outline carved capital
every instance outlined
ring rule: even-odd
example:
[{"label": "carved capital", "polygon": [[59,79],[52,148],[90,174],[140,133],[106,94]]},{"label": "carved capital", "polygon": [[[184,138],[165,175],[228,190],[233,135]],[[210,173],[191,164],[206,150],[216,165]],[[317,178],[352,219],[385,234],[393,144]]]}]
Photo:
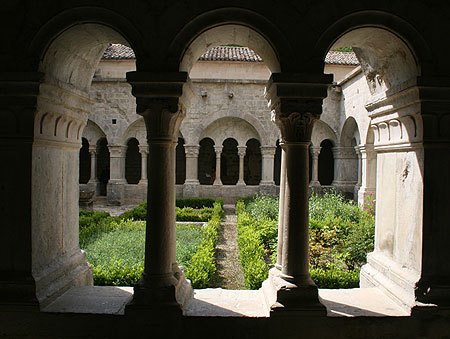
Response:
[{"label": "carved capital", "polygon": [[184,145],[184,146],[186,157],[194,158],[198,157],[199,153],[199,150],[200,146],[198,145]]},{"label": "carved capital", "polygon": [[246,148],[248,147],[244,146],[239,146],[237,147],[238,149],[238,156],[241,157],[245,157],[246,153]]},{"label": "carved capital", "polygon": [[215,152],[217,157],[220,157],[221,154],[223,149],[223,146],[214,146],[214,150]]},{"label": "carved capital", "polygon": [[140,153],[143,157],[147,157],[148,153],[148,146],[146,145],[139,145],[139,151]]},{"label": "carved capital", "polygon": [[277,147],[271,146],[261,146],[260,148],[262,157],[266,157],[270,158],[271,157],[273,158],[275,156],[276,148]]},{"label": "carved capital", "polygon": [[126,146],[122,145],[108,145],[108,147],[111,159],[112,158],[118,158],[125,157],[126,150]]},{"label": "carved capital", "polygon": [[145,122],[149,139],[171,139],[175,140],[182,120],[185,114],[182,106],[179,101],[183,91],[183,86],[187,80],[187,73],[183,72],[165,73],[129,72],[126,77],[132,88],[132,94],[136,97],[137,107],[137,113],[144,117]]},{"label": "carved capital", "polygon": [[320,153],[321,147],[310,147],[310,151],[312,158],[316,159],[317,158],[318,158]]},{"label": "carved capital", "polygon": [[306,113],[302,113],[294,112],[287,115],[273,111],[272,112],[272,119],[277,125],[280,129],[283,141],[294,142],[308,142],[311,140],[311,136],[314,123],[315,120],[318,119],[318,115],[313,114],[308,112]]}]

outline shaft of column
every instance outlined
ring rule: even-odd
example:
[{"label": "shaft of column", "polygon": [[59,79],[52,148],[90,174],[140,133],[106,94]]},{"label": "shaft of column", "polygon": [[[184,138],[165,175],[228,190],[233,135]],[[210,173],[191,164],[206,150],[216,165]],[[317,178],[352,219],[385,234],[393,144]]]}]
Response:
[{"label": "shaft of column", "polygon": [[147,154],[146,152],[142,152],[141,155],[141,181],[146,181],[147,179],[147,163],[148,159]]},{"label": "shaft of column", "polygon": [[312,182],[318,182],[318,162],[320,151],[320,147],[313,147],[312,149],[311,147],[312,163]]},{"label": "shaft of column", "polygon": [[95,182],[96,180],[96,162],[97,164],[96,155],[96,151],[94,148],[93,150],[89,150],[89,151],[91,158],[91,165],[90,182]]},{"label": "shaft of column", "polygon": [[293,282],[298,286],[305,286],[314,285],[309,273],[309,251],[308,236],[309,222],[308,207],[309,185],[308,179],[309,167],[309,142],[285,142],[282,147],[285,149],[286,178],[286,182],[284,204],[284,224],[282,258],[282,273],[286,276],[286,280]]},{"label": "shaft of column", "polygon": [[175,257],[176,251],[175,224],[176,226],[175,203],[175,174],[174,170],[175,162],[175,152],[176,142],[171,139],[149,139],[149,152],[148,161],[159,166],[148,166],[148,186],[147,199],[148,203],[146,241],[145,248],[145,283],[154,286],[167,286],[176,284],[172,266],[176,261]]},{"label": "shaft of column", "polygon": [[283,249],[284,227],[284,210],[285,196],[286,174],[285,160],[286,156],[283,148],[281,148],[281,159],[280,182],[279,204],[278,227],[278,238],[277,255],[277,259],[276,266],[280,271],[282,268]]},{"label": "shaft of column", "polygon": [[260,184],[263,185],[274,185],[273,175],[274,159],[276,147],[271,147],[267,146],[265,147],[261,147],[262,161],[262,176]]},{"label": "shaft of column", "polygon": [[246,152],[246,146],[240,146],[238,147],[239,165],[239,178],[237,184],[240,185],[245,185],[244,176],[244,159]]},{"label": "shaft of column", "polygon": [[186,182],[184,183],[199,184],[198,177],[198,162],[199,146],[197,145],[185,145],[186,163]]},{"label": "shaft of column", "polygon": [[222,185],[221,178],[221,160],[222,146],[214,146],[215,151],[216,155],[216,170],[215,172],[216,176],[213,185]]}]

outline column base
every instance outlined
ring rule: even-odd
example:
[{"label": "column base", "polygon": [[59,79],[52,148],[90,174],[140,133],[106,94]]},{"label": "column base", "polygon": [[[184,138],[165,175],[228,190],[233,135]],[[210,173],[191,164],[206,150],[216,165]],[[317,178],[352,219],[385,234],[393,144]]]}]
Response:
[{"label": "column base", "polygon": [[186,180],[183,186],[183,197],[195,197],[199,196],[199,185],[200,185],[198,180],[193,181],[189,180]]},{"label": "column base", "polygon": [[238,181],[236,184],[236,186],[246,186],[246,183],[243,181]]},{"label": "column base", "polygon": [[296,316],[326,316],[327,312],[325,306],[320,303],[318,293],[318,288],[314,283],[302,285],[286,280],[286,277],[276,268],[272,268],[269,273],[269,276],[267,280],[263,282],[262,289],[266,303],[270,310],[271,316],[295,315]]},{"label": "column base", "polygon": [[187,303],[193,296],[193,290],[189,281],[185,277],[183,272],[176,266],[172,277],[161,277],[160,278],[152,277],[146,279],[144,275],[134,288],[134,293],[133,300],[125,307],[125,314],[142,313],[142,312],[159,314],[162,312],[178,315],[182,315],[182,310]]},{"label": "column base", "polygon": [[373,252],[367,255],[368,263],[361,268],[360,279],[360,288],[372,287],[376,287],[381,290],[408,313],[410,313],[412,308],[416,306],[416,299],[415,294],[417,281],[419,280],[419,273],[413,270],[406,268],[400,264],[395,262],[391,259],[381,253]]},{"label": "column base", "polygon": [[124,187],[126,183],[127,182],[121,179],[110,179],[107,185],[107,201],[108,205],[119,206],[123,204],[125,192],[125,188]]}]

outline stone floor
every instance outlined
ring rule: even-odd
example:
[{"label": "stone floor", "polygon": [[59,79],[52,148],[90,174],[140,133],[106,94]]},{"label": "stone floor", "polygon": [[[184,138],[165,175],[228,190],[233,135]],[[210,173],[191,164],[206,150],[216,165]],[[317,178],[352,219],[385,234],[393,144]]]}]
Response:
[{"label": "stone floor", "polygon": [[[261,291],[241,290],[228,290],[217,288],[209,289],[195,290],[194,298],[189,303],[184,311],[185,316],[208,317],[269,317],[269,311],[264,302],[264,298]],[[385,317],[408,316],[408,314],[376,288],[367,288],[363,289],[335,290],[320,290],[319,294],[322,302],[326,307],[328,316],[333,317]],[[42,310],[45,312],[74,313],[111,314],[123,314],[125,305],[132,299],[133,291],[132,287],[112,287],[87,286],[73,288]]]}]

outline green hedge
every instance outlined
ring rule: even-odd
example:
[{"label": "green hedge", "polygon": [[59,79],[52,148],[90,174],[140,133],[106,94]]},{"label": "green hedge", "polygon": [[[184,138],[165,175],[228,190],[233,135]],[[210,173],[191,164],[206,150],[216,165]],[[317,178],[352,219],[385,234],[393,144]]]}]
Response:
[{"label": "green hedge", "polygon": [[245,210],[244,202],[238,201],[236,205],[237,217],[238,239],[238,244],[241,264],[244,275],[244,286],[248,289],[258,289],[267,277],[268,273],[268,266],[265,260],[265,250],[262,239],[263,232],[260,231],[265,228],[259,228],[258,220]]},{"label": "green hedge", "polygon": [[203,237],[197,251],[193,256],[188,267],[186,269],[185,273],[187,278],[191,280],[192,286],[195,288],[205,288],[210,286],[215,276],[217,268],[216,265],[215,251],[217,243],[219,237],[220,225],[223,213],[222,205],[219,201],[214,204],[212,216],[207,225],[203,229]]},{"label": "green hedge", "polygon": [[176,199],[176,207],[182,208],[186,207],[190,207],[196,209],[200,209],[206,207],[213,208],[215,203],[220,203],[222,207],[223,205],[223,200],[219,199],[207,198],[180,198]]}]

